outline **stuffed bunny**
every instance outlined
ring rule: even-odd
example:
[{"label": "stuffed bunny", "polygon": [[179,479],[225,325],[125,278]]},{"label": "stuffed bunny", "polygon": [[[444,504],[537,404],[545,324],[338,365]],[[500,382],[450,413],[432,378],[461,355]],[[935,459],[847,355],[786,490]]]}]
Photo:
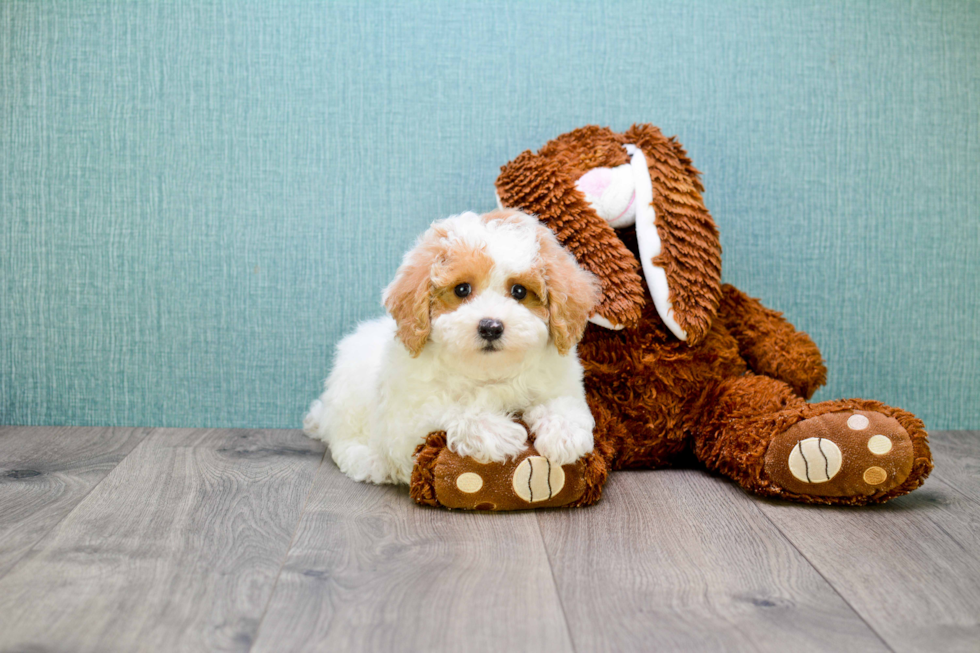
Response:
[{"label": "stuffed bunny", "polygon": [[[519,460],[490,469],[453,454],[436,433],[419,449],[411,492],[418,502],[455,508],[504,509],[587,504],[598,501],[608,470],[665,467],[691,453],[707,469],[728,477],[750,492],[799,502],[844,505],[880,503],[919,488],[933,467],[923,423],[912,414],[872,400],[854,399],[807,403],[815,390],[826,382],[826,371],[815,343],[775,312],[721,280],[721,249],[717,229],[703,201],[700,177],[681,145],[652,125],[635,125],[623,134],[591,125],[557,137],[535,153],[527,151],[503,167],[496,183],[499,204],[538,216],[585,268],[600,278],[603,295],[577,350],[584,367],[588,403],[595,419],[595,451],[574,465],[545,470],[532,446]],[[464,493],[453,480],[466,473],[489,477],[478,492]]]}]

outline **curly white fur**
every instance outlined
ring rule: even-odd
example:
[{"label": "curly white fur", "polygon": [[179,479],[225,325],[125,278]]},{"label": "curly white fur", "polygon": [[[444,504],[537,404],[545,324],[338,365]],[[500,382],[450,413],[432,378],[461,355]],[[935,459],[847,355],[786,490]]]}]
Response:
[{"label": "curly white fur", "polygon": [[[582,369],[573,348],[562,356],[555,340],[576,342],[596,296],[595,280],[576,266],[572,257],[558,247],[552,233],[533,218],[514,211],[483,216],[467,213],[434,223],[413,250],[409,252],[384,298],[392,315],[362,324],[339,344],[335,364],[321,395],[304,419],[304,432],[328,443],[338,468],[355,480],[377,483],[409,483],[416,449],[429,432],[446,430],[448,447],[482,462],[507,460],[522,452],[526,444],[526,432],[513,418],[522,416],[536,436],[536,449],[556,464],[569,464],[592,450],[594,421],[585,400]],[[533,302],[512,297],[514,279],[540,279]],[[478,323],[487,317],[503,323],[503,336],[490,344],[478,334]],[[455,305],[451,290],[460,283],[470,283],[473,293]],[[571,322],[572,335],[555,331]]]}]

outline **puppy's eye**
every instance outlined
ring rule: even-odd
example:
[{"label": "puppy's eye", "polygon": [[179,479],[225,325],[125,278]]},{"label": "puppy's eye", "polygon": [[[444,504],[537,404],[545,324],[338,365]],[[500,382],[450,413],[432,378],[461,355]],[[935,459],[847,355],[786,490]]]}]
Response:
[{"label": "puppy's eye", "polygon": [[471,291],[471,287],[469,283],[462,283],[455,286],[454,291],[455,295],[460,298],[464,298],[470,295]]},{"label": "puppy's eye", "polygon": [[527,295],[527,289],[523,286],[519,284],[514,284],[511,289],[511,294],[513,298],[519,301],[524,299]]}]

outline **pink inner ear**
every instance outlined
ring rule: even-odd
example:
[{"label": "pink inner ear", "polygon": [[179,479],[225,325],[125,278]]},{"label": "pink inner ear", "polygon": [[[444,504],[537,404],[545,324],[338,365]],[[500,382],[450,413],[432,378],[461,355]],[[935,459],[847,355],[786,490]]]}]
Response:
[{"label": "pink inner ear", "polygon": [[576,182],[576,186],[583,192],[593,197],[600,197],[605,191],[612,181],[612,171],[608,168],[597,168],[590,171],[584,175]]}]

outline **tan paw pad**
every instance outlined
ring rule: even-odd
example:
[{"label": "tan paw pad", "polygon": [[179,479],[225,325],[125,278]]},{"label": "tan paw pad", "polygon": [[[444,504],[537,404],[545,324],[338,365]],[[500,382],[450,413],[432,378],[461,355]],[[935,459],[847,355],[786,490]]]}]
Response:
[{"label": "tan paw pad", "polygon": [[872,466],[865,470],[863,476],[863,480],[870,485],[875,486],[884,483],[887,478],[887,472],[880,467]]},{"label": "tan paw pad", "polygon": [[831,440],[817,437],[803,440],[797,443],[790,453],[788,463],[792,475],[800,481],[808,483],[820,483],[829,481],[839,472],[842,462],[842,455],[840,450]]},{"label": "tan paw pad", "polygon": [[874,455],[883,455],[888,453],[893,447],[892,441],[885,435],[878,434],[873,436],[868,440],[867,447]]},{"label": "tan paw pad", "polygon": [[457,477],[456,484],[459,490],[465,493],[470,494],[478,492],[483,486],[483,480],[481,476],[473,472],[465,472]]},{"label": "tan paw pad", "polygon": [[513,477],[513,490],[522,499],[530,503],[548,500],[560,492],[564,485],[565,475],[561,466],[551,464],[549,460],[541,456],[530,456],[522,461],[515,470]]}]

